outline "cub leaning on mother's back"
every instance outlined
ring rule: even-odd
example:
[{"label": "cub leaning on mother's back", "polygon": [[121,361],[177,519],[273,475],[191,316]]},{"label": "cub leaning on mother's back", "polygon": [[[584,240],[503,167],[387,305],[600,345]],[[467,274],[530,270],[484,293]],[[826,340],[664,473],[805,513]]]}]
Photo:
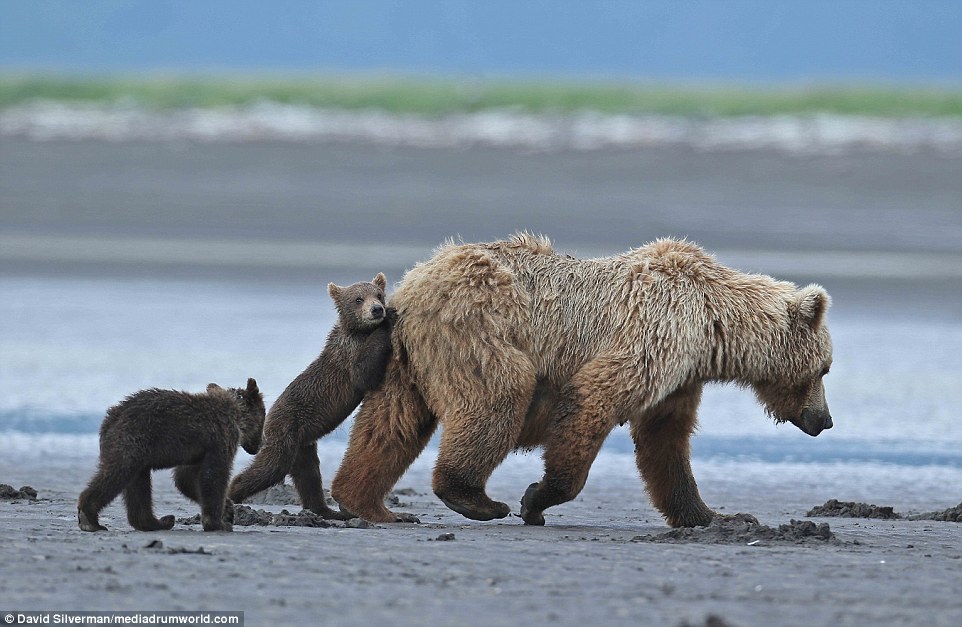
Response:
[{"label": "cub leaning on mother's back", "polygon": [[526,524],[544,524],[543,510],[573,499],[584,486],[590,466],[613,426],[628,422],[636,448],[636,461],[652,501],[672,526],[706,525],[716,514],[701,500],[691,469],[689,444],[704,383],[729,380],[751,387],[777,422],[789,421],[813,437],[832,425],[821,382],[832,361],[831,337],[823,320],[831,299],[819,285],[804,287],[726,268],[692,242],[663,239],[613,257],[583,260],[554,253],[549,240],[521,234],[502,242],[442,246],[431,259],[408,271],[390,302],[400,317],[392,334],[393,352],[382,386],[368,395],[355,421],[346,455],[332,485],[332,496],[346,509],[368,520],[387,522],[400,520],[381,500],[426,444],[439,421],[444,424],[433,482],[434,491],[447,506],[471,519],[505,518],[511,509],[485,495],[486,480],[512,449],[544,447],[545,472],[542,480],[529,486],[522,499],[521,514]]},{"label": "cub leaning on mother's back", "polygon": [[325,503],[317,449],[317,440],[335,429],[355,410],[366,392],[380,386],[391,351],[391,332],[396,312],[385,306],[386,277],[380,272],[371,282],[360,282],[344,287],[329,283],[328,290],[338,312],[338,319],[321,354],[291,382],[271,407],[266,419],[263,445],[250,465],[231,482],[229,495],[234,502],[244,502],[252,495],[282,482],[287,474],[291,474],[303,507],[327,519],[348,519],[351,515],[333,510]]}]

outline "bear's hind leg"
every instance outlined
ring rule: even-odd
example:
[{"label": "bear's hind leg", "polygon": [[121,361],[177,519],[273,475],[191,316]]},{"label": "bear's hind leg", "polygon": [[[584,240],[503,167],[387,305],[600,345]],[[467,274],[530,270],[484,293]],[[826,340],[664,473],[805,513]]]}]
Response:
[{"label": "bear's hind leg", "polygon": [[417,518],[409,514],[391,512],[384,506],[384,498],[426,445],[437,426],[437,420],[428,408],[398,361],[395,357],[389,366],[382,387],[368,393],[355,419],[347,449],[331,486],[332,497],[346,510],[366,520],[374,522],[418,522]]},{"label": "bear's hind leg", "polygon": [[134,471],[126,467],[111,466],[102,462],[98,470],[78,499],[78,523],[81,530],[90,532],[107,530],[108,529],[99,523],[99,512],[118,496],[124,489]]},{"label": "bear's hind leg", "polygon": [[352,515],[333,510],[326,503],[324,497],[322,479],[319,466],[319,460],[316,441],[301,447],[297,452],[291,471],[295,487],[300,496],[303,507],[326,519],[345,520],[350,519]]},{"label": "bear's hind leg", "polygon": [[621,360],[599,358],[584,365],[561,391],[557,410],[558,418],[544,447],[545,472],[541,481],[530,485],[521,499],[521,517],[527,525],[544,525],[544,509],[573,500],[584,487],[590,468],[604,441],[616,423],[619,414],[626,406],[630,392],[618,389],[610,383],[620,381],[617,372],[624,368]]},{"label": "bear's hind leg", "polygon": [[158,520],[155,516],[152,505],[151,468],[145,468],[135,474],[124,490],[123,495],[127,510],[128,521],[133,528],[140,531],[150,531],[169,530],[174,526],[175,520],[174,515],[167,515]]},{"label": "bear's hind leg", "polygon": [[501,427],[480,429],[494,422],[493,415],[477,416],[459,416],[455,424],[445,424],[442,431],[439,454],[434,471],[433,489],[437,497],[450,509],[470,519],[483,521],[502,518],[510,515],[510,507],[505,503],[492,500],[486,493],[485,486],[488,478],[515,445],[513,440],[508,433],[501,433]]},{"label": "bear's hind leg", "polygon": [[181,465],[174,468],[173,475],[175,486],[181,493],[189,499],[197,503],[200,503],[200,493],[199,480],[201,467],[198,463],[193,465]]},{"label": "bear's hind leg", "polygon": [[653,504],[665,517],[671,527],[706,526],[716,514],[701,499],[690,465],[690,437],[695,428],[702,387],[700,384],[678,390],[656,405],[631,420],[631,434],[635,445],[636,461]]},{"label": "bear's hind leg", "polygon": [[[448,404],[447,419],[442,418],[443,426],[439,454],[434,473],[433,484],[434,492],[446,506],[468,518],[481,521],[503,518],[510,514],[510,508],[507,504],[490,499],[485,490],[488,478],[517,444],[524,425],[524,421],[535,387],[534,371],[525,361],[516,363],[517,367],[502,377],[491,377],[497,381],[512,382],[513,387],[499,390],[487,389],[477,390],[469,397],[473,399],[492,398],[493,402],[479,411],[477,405],[465,402]],[[491,380],[479,381],[479,385],[491,384]]]},{"label": "bear's hind leg", "polygon": [[292,461],[297,455],[292,433],[285,441],[269,441],[263,444],[250,465],[230,482],[229,493],[230,500],[235,503],[243,503],[251,496],[283,482],[290,470]]}]

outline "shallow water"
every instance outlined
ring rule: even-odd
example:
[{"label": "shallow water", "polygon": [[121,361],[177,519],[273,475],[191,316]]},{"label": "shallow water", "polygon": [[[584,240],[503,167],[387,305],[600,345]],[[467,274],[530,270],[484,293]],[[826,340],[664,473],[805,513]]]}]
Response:
[{"label": "shallow water", "polygon": [[[29,455],[31,449],[95,455],[96,433],[106,408],[138,389],[156,387],[201,391],[210,380],[226,386],[242,385],[248,376],[256,377],[268,403],[317,355],[334,320],[334,311],[322,285],[198,281],[0,277],[0,425],[10,450]],[[806,463],[962,468],[962,385],[962,362],[962,320],[867,319],[863,312],[838,307],[830,313],[836,357],[825,387],[836,427],[813,439],[789,425],[775,426],[748,391],[732,386],[711,386],[705,392],[693,453],[696,459],[716,461],[739,460],[771,465]],[[632,445],[625,428],[618,428],[609,439],[601,456],[631,456]],[[347,424],[327,438],[343,444],[350,428]]]}]

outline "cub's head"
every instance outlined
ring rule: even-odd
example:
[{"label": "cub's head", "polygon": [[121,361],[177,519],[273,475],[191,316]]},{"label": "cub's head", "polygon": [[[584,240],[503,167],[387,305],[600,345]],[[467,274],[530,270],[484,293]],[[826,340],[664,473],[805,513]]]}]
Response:
[{"label": "cub's head", "polygon": [[245,451],[252,455],[256,454],[260,447],[266,412],[264,400],[255,379],[249,377],[246,388],[234,388],[224,389],[214,383],[208,384],[207,389],[208,393],[220,391],[231,395],[236,398],[242,409],[241,419],[239,426],[241,433],[241,444]]},{"label": "cub's head", "polygon": [[771,369],[771,377],[752,383],[756,395],[777,423],[790,422],[808,435],[816,436],[824,430],[832,428],[833,422],[825,397],[823,378],[829,371],[832,361],[832,343],[824,318],[831,301],[824,289],[816,285],[810,285],[795,292],[788,302],[787,328],[778,333],[771,351],[777,365]]},{"label": "cub's head", "polygon": [[344,287],[329,283],[328,290],[339,314],[339,321],[343,328],[349,331],[363,331],[370,330],[384,322],[387,312],[385,304],[385,296],[386,280],[383,273],[379,273],[371,282],[360,282]]}]

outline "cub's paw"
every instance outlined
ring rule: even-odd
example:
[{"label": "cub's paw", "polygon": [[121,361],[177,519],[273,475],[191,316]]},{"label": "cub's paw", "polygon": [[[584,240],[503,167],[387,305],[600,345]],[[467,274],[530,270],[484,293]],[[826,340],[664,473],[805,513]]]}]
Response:
[{"label": "cub's paw", "polygon": [[81,510],[78,510],[78,523],[80,530],[88,532],[107,531],[106,527],[100,524],[96,517],[90,517]]},{"label": "cub's paw", "polygon": [[172,529],[175,523],[175,515],[166,515],[161,517],[158,521],[158,530],[168,530]]},{"label": "cub's paw", "polygon": [[224,520],[206,519],[202,515],[203,532],[213,532],[218,531],[229,532],[233,532],[233,524]]}]

